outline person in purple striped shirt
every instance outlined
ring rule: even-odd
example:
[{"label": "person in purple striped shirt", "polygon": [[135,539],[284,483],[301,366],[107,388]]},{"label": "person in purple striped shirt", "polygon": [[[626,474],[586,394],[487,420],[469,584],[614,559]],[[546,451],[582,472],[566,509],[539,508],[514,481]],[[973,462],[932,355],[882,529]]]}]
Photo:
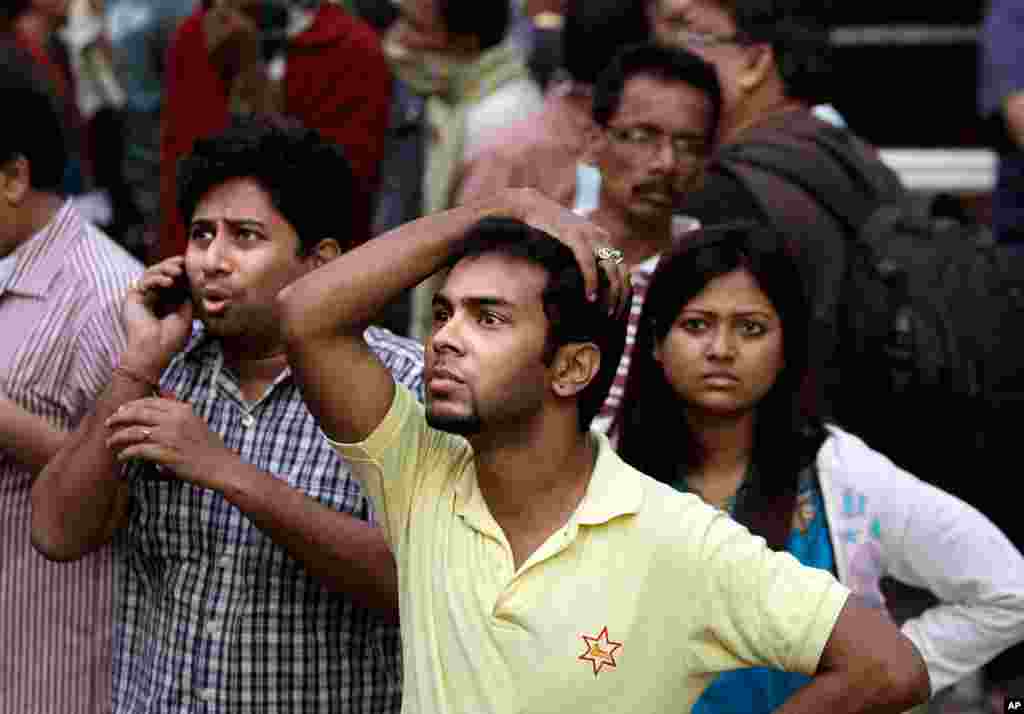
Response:
[{"label": "person in purple striped shirt", "polygon": [[0,712],[43,714],[103,714],[110,711],[112,558],[110,548],[102,548],[71,566],[62,567],[43,560],[30,544],[30,492],[34,478],[65,442],[67,432],[80,422],[110,377],[115,360],[125,343],[118,310],[130,283],[142,273],[142,265],[85,220],[60,193],[68,160],[58,115],[46,88],[33,80],[31,62],[0,40],[0,102],[5,112],[0,141],[0,565]]},{"label": "person in purple striped shirt", "polygon": [[[280,288],[340,255],[355,183],[342,151],[315,131],[275,118],[248,118],[216,136],[197,141],[178,169],[180,215],[189,217],[187,253],[151,266],[123,303],[128,346],[92,413],[40,476],[33,490],[33,540],[46,557],[72,561],[113,540],[116,567],[113,712],[274,712],[395,714],[402,700],[395,563],[370,505],[344,461],[327,445],[297,386],[285,354],[275,299]],[[378,328],[367,328],[366,339],[399,382],[422,395],[422,346]]]}]

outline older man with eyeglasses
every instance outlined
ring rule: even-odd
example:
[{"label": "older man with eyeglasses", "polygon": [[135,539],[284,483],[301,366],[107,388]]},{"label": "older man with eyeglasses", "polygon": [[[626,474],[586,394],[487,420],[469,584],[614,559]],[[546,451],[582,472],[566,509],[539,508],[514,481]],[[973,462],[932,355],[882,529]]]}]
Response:
[{"label": "older man with eyeglasses", "polygon": [[[693,53],[643,44],[623,50],[603,72],[593,91],[592,116],[596,129],[583,159],[601,174],[590,218],[608,232],[613,245],[622,251],[630,272],[633,293],[626,346],[615,380],[593,427],[615,436],[615,421],[628,373],[634,336],[649,278],[657,264],[659,255],[694,222],[676,214],[676,207],[683,196],[699,188],[706,162],[714,147],[722,104],[721,90],[712,68]],[[577,206],[589,203],[582,194],[587,187],[585,183],[577,186]]]}]

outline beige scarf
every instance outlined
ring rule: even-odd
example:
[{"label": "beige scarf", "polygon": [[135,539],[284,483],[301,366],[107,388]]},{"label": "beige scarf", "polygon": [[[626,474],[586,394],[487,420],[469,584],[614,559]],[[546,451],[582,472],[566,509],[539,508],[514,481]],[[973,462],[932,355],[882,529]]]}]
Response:
[{"label": "beige scarf", "polygon": [[449,208],[455,175],[460,163],[466,139],[467,120],[471,107],[506,83],[529,78],[519,48],[508,42],[489,49],[469,61],[441,53],[412,51],[394,41],[392,36],[385,41],[385,52],[396,75],[418,93],[427,96],[426,117],[430,133],[424,179],[424,214]]}]

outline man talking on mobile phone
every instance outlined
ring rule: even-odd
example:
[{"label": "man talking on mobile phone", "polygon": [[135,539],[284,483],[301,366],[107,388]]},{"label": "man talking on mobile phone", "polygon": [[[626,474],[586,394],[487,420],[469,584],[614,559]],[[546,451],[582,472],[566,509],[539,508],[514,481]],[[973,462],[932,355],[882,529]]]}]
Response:
[{"label": "man talking on mobile phone", "polygon": [[[313,131],[276,120],[248,119],[218,136],[199,141],[179,169],[178,192],[181,215],[189,217],[187,253],[150,267],[126,297],[123,312],[128,347],[92,414],[39,478],[33,490],[33,544],[50,559],[74,560],[113,539],[119,572],[116,595],[113,712],[177,712],[204,706],[205,711],[397,712],[401,703],[396,566],[369,504],[344,462],[325,444],[292,376],[275,313],[275,296],[284,286],[338,256],[352,176],[340,149]],[[413,342],[372,327],[364,336],[395,379],[421,395],[422,348]],[[187,282],[191,299],[168,299]]]}]

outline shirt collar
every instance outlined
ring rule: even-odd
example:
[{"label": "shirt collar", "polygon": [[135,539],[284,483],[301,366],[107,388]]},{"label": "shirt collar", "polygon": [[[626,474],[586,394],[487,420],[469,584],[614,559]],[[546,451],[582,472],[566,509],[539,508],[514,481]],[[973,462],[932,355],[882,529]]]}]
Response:
[{"label": "shirt collar", "polygon": [[577,520],[582,525],[597,525],[606,523],[620,516],[638,513],[643,503],[644,491],[640,473],[625,463],[612,448],[606,436],[600,432],[592,431],[590,436],[597,442],[598,454],[592,476],[583,499],[577,510]]},{"label": "shirt collar", "polygon": [[17,267],[17,256],[12,253],[4,258],[0,258],[0,291],[2,291],[6,285],[8,280],[14,273]]},{"label": "shirt collar", "polygon": [[62,270],[64,257],[71,249],[73,243],[83,235],[85,227],[84,222],[73,209],[71,200],[67,200],[53,218],[33,237],[21,245],[11,254],[17,257],[17,265],[6,287],[6,291],[21,295],[40,298],[45,296],[56,277]]},{"label": "shirt collar", "polygon": [[220,348],[218,342],[206,331],[202,322],[198,320],[193,320],[191,330],[191,334],[184,347],[181,351],[182,357],[194,361],[202,361],[209,357],[216,355]]},{"label": "shirt collar", "polygon": [[[213,369],[217,361],[224,359],[220,341],[209,333],[201,321],[195,319],[192,324],[192,332],[185,346],[181,351],[179,359],[197,365],[200,370],[208,368]],[[288,365],[278,376],[267,391],[268,394],[281,383],[290,378],[292,373]]]}]

